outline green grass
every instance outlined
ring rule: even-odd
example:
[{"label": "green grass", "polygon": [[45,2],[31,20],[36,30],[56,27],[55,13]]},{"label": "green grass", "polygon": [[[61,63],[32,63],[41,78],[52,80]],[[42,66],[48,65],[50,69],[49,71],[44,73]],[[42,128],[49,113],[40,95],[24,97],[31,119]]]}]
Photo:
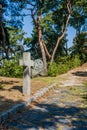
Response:
[{"label": "green grass", "polygon": [[85,85],[83,86],[87,87],[87,82],[86,82],[82,84]]},{"label": "green grass", "polygon": [[34,81],[40,81],[45,82],[50,84],[57,81],[56,79],[58,78],[55,77],[38,77],[31,79]]},{"label": "green grass", "polygon": [[70,86],[69,88],[67,87],[70,91],[69,90],[70,94],[76,95],[80,95],[79,96],[83,94],[85,90],[84,91],[84,86]]},{"label": "green grass", "polygon": [[0,84],[0,89],[4,89],[4,85]]}]

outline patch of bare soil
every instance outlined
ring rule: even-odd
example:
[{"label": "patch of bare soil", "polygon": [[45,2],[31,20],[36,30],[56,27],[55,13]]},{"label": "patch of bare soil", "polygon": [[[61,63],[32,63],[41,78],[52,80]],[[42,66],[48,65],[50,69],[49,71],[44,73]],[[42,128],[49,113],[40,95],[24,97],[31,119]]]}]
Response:
[{"label": "patch of bare soil", "polygon": [[83,65],[72,70],[64,74],[59,76],[60,77],[60,81],[59,82],[61,86],[79,86],[83,85],[83,83],[87,82],[87,63],[83,64]]},{"label": "patch of bare soil", "polygon": [[[7,110],[13,106],[13,105],[18,103],[21,102],[22,102],[29,98],[29,97],[26,96],[22,94],[22,79],[15,78],[1,77],[0,78],[0,113],[1,113]],[[62,87],[60,88],[67,86],[79,86],[83,84],[85,81],[87,84],[87,63],[85,63],[85,64],[68,72],[68,73],[61,75],[55,78],[55,82],[58,82],[58,86]],[[54,81],[54,78],[50,78],[51,82],[48,82],[49,79],[43,78],[47,80],[46,81],[44,80],[39,79],[41,80],[38,79],[40,78],[35,78],[37,79],[32,79],[31,84],[31,96],[36,93],[36,92],[42,88],[47,86]],[[46,95],[47,95],[50,93],[48,92]]]},{"label": "patch of bare soil", "polygon": [[[22,90],[22,79],[15,78],[1,77],[0,78],[0,113],[2,113],[2,112],[7,110],[13,106],[14,105],[21,102],[25,101],[30,97],[23,95]],[[48,85],[50,84],[46,82],[45,82],[41,80],[41,81],[34,79],[32,79],[31,84],[31,96],[36,93],[36,92],[42,88],[47,86]]]}]

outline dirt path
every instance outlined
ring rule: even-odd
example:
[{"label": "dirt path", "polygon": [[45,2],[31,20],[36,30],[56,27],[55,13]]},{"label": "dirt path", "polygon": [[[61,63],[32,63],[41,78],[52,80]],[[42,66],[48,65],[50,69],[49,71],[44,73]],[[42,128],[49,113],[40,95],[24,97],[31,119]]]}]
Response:
[{"label": "dirt path", "polygon": [[[0,114],[5,111],[9,109],[16,104],[20,103],[24,101],[25,101],[31,97],[23,95],[22,90],[22,79],[12,78],[4,77],[0,77]],[[42,78],[34,78],[33,80],[32,78],[31,85],[31,96],[35,94],[36,92],[42,88],[43,88],[51,84],[53,82],[49,80],[50,79],[48,78],[46,79]],[[47,80],[48,79],[48,82]]]},{"label": "dirt path", "polygon": [[[37,78],[32,80],[31,89],[31,96],[37,92],[39,90],[44,87],[45,87],[53,82],[57,82],[61,87],[64,86],[80,86],[85,82],[87,82],[87,63],[82,66],[70,71],[67,73],[59,76],[55,78],[48,78],[50,77],[42,78]],[[4,110],[5,111],[10,108],[14,105],[20,102],[24,101],[28,98],[30,98],[25,96],[22,93],[22,79],[13,78],[1,77],[0,78],[0,112],[1,114]]]},{"label": "dirt path", "polygon": [[61,86],[80,86],[85,82],[87,82],[87,63],[85,64],[80,67],[76,68],[72,70],[67,73],[60,76],[59,75],[60,79],[60,82],[59,82]]},{"label": "dirt path", "polygon": [[4,130],[87,130],[87,67],[85,63],[85,65],[68,72],[69,73],[64,74],[60,76],[56,77],[55,81],[59,84],[58,85],[47,93],[42,97],[38,99],[26,108],[24,108],[20,111],[16,112],[18,113],[14,115],[13,118],[8,120],[7,123],[1,128],[6,127],[6,129]]}]

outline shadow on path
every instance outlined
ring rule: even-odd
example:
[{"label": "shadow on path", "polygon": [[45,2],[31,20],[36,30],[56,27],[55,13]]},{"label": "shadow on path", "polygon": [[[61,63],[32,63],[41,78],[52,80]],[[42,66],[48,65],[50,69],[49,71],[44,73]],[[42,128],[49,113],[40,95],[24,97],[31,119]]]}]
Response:
[{"label": "shadow on path", "polygon": [[[0,114],[1,114],[6,111],[10,109],[15,105],[20,103],[24,101],[23,100],[19,98],[19,100],[15,100],[17,101],[10,99],[8,99],[3,96],[0,96]],[[1,130],[1,129],[0,128],[0,130]]]},{"label": "shadow on path", "polygon": [[77,76],[86,77],[87,77],[87,71],[78,71],[73,73],[71,73]]},{"label": "shadow on path", "polygon": [[19,90],[22,94],[22,86],[14,86],[8,90],[11,90],[9,91],[14,90]]},{"label": "shadow on path", "polygon": [[11,118],[13,119],[9,119],[7,123],[6,130],[11,130],[9,129],[16,130],[40,130],[40,128],[44,129],[45,130],[57,130],[62,127],[62,130],[87,130],[87,110],[83,108],[71,107],[61,107],[57,106],[54,102],[53,104],[36,103],[36,105],[32,108],[33,107],[29,107],[22,109],[23,110],[16,112],[18,113]]}]

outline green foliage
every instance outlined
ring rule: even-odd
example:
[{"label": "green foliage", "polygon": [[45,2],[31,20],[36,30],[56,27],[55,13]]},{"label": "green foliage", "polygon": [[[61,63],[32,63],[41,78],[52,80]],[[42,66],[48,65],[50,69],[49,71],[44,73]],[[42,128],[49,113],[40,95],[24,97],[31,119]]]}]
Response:
[{"label": "green foliage", "polygon": [[14,47],[12,48],[17,47],[17,44],[22,42],[23,38],[24,40],[24,34],[25,34],[21,29],[14,27],[11,26],[7,27],[7,28],[9,36],[9,41],[11,45],[9,45]]},{"label": "green foliage", "polygon": [[4,87],[4,85],[0,84],[0,89],[3,89]]},{"label": "green foliage", "polygon": [[65,73],[71,69],[77,67],[81,65],[81,61],[78,55],[75,56],[71,58],[70,57],[70,56],[65,57],[61,57],[58,62],[59,63],[54,63],[51,65],[50,66],[48,70],[48,75],[51,76],[57,76],[57,75]]},{"label": "green foliage", "polygon": [[78,55],[77,54],[74,58],[73,56],[71,63],[72,63],[71,66],[72,64],[71,68],[73,68],[77,67],[81,65],[81,61]]},{"label": "green foliage", "polygon": [[57,65],[54,61],[49,67],[48,71],[48,75],[51,76],[56,76],[58,72],[57,71]]},{"label": "green foliage", "polygon": [[69,70],[69,66],[66,65],[68,64],[63,64],[61,63],[57,64],[54,62],[55,63],[51,64],[48,70],[48,75],[51,76],[57,76],[57,75],[65,73]]},{"label": "green foliage", "polygon": [[69,70],[69,66],[66,64],[58,64],[58,74],[62,74],[67,72]]},{"label": "green foliage", "polygon": [[12,77],[22,77],[22,73],[23,73],[22,69],[23,68],[18,65],[19,64],[17,59],[14,57],[13,59],[9,60],[5,59],[3,62],[3,65],[0,69],[0,74],[1,76]]},{"label": "green foliage", "polygon": [[83,85],[86,87],[87,87],[87,83],[86,81]]},{"label": "green foliage", "polygon": [[87,54],[82,53],[82,63],[83,63],[87,62]]},{"label": "green foliage", "polygon": [[[76,30],[76,34],[77,34],[82,31],[83,31],[83,27],[87,26],[86,25],[87,7],[87,0],[69,0],[70,7],[71,7],[71,11],[69,13],[67,7],[69,7],[67,4],[68,1],[62,0],[51,0],[53,1],[47,0],[21,0],[23,1],[17,0],[1,0],[0,4],[3,6],[3,22],[5,22],[8,33],[9,39],[9,43],[11,44],[5,46],[4,48],[2,46],[1,52],[5,57],[5,53],[8,53],[8,55],[6,56],[10,57],[14,55],[18,47],[19,42],[20,43],[23,43],[24,37],[24,32],[23,32],[19,29],[22,25],[22,23],[25,15],[26,16],[31,15],[33,27],[33,33],[31,38],[29,38],[25,39],[24,43],[29,49],[29,50],[34,58],[39,58],[42,56],[41,53],[40,47],[38,43],[38,33],[37,28],[38,26],[39,28],[38,23],[40,25],[40,29],[42,37],[41,39],[45,44],[47,48],[49,53],[52,54],[59,37],[63,34],[64,30],[66,30],[66,22],[69,14],[72,12],[71,14],[71,18],[68,25],[74,27]],[[58,56],[63,56],[67,54],[67,47],[65,47],[66,41],[67,43],[66,34],[65,37],[61,40],[61,44],[60,42],[59,45],[55,55],[54,60],[56,60]],[[69,67],[67,67],[67,63],[64,58],[64,63],[60,64],[58,64],[60,69],[61,65],[64,73],[68,68],[70,69],[78,64],[79,62],[75,61],[75,64],[74,62],[69,60]],[[75,49],[71,51],[73,51],[73,52],[77,51],[77,53],[82,54],[82,50],[83,51],[86,51],[85,46],[83,48],[76,45]],[[84,37],[80,35],[77,40],[77,43],[79,38],[81,45],[82,45],[83,38]],[[52,66],[57,66],[53,64],[50,69],[53,71],[54,74],[55,70]],[[40,19],[39,23],[37,21],[37,19],[38,15]],[[79,58],[75,59],[77,58],[73,59],[73,60],[77,60]],[[9,27],[12,26],[12,28],[7,28],[8,27]],[[29,10],[28,8],[29,6]],[[8,47],[8,51],[7,49]]]}]

